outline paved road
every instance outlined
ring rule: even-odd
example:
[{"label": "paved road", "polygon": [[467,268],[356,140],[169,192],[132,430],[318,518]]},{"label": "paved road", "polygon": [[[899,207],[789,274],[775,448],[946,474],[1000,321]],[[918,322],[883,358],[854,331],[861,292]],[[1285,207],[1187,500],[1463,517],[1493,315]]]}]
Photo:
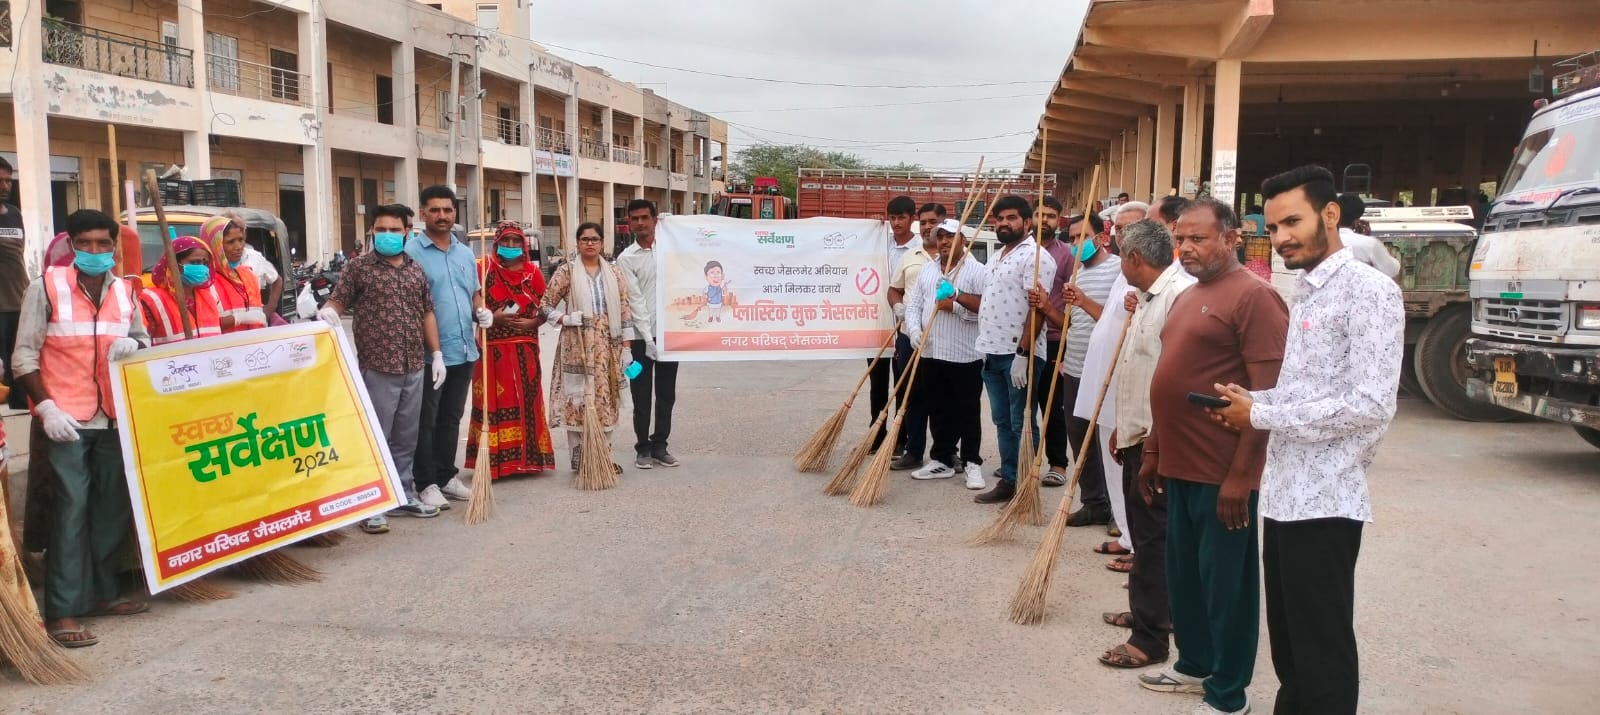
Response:
[{"label": "paved road", "polygon": [[[1149,693],[1093,659],[1121,636],[1097,617],[1125,603],[1125,590],[1089,549],[1104,533],[1073,530],[1044,626],[1012,626],[1003,614],[1039,530],[1022,543],[983,549],[962,544],[993,515],[954,480],[922,484],[896,476],[886,505],[870,511],[819,495],[823,477],[793,473],[788,458],[859,376],[860,362],[685,365],[673,446],[684,467],[627,473],[620,489],[602,493],[577,492],[567,472],[496,486],[498,514],[487,526],[466,527],[460,507],[433,521],[396,520],[387,536],[352,535],[340,548],[295,550],[328,574],[322,583],[297,588],[237,582],[234,600],[200,605],[158,600],[145,616],[95,621],[103,643],[75,655],[95,674],[93,685],[40,689],[0,676],[0,711],[35,713],[140,712],[845,712],[1188,713],[1193,697]],[[1593,712],[1600,669],[1600,565],[1588,550],[1600,508],[1600,458],[1570,431],[1547,424],[1476,425],[1450,421],[1421,401],[1407,400],[1374,469],[1377,521],[1367,532],[1358,578],[1364,712]],[[1264,636],[1252,696],[1258,712],[1268,712],[1274,686]],[[864,407],[851,424],[864,432]]]}]

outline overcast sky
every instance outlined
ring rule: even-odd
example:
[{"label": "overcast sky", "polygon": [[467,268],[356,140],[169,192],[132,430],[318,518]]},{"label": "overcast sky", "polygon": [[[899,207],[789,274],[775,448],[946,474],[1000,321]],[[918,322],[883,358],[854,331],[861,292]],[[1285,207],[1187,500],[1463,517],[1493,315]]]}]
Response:
[{"label": "overcast sky", "polygon": [[[915,162],[932,169],[971,169],[984,154],[987,167],[1020,167],[1044,103],[1072,48],[1088,0],[923,0],[813,0],[805,3],[780,0],[534,0],[533,37],[562,57],[604,68],[617,78],[645,86],[673,100],[728,121],[732,149],[763,142],[798,143],[859,154],[877,163]],[[815,86],[734,79],[646,66],[637,62],[729,75],[845,85],[919,85],[910,89]],[[925,85],[990,85],[934,88]]]}]

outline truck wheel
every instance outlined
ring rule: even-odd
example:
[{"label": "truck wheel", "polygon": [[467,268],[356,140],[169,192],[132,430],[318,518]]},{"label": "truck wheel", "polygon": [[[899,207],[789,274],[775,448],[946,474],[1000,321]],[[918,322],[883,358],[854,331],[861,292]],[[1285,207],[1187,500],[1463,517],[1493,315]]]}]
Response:
[{"label": "truck wheel", "polygon": [[1451,307],[1437,313],[1425,327],[1416,346],[1414,363],[1420,387],[1428,399],[1443,411],[1460,420],[1482,422],[1501,422],[1516,419],[1517,413],[1488,403],[1475,400],[1468,396],[1464,386],[1465,379],[1473,373],[1465,362],[1465,342],[1470,336],[1470,313],[1465,305]]},{"label": "truck wheel", "polygon": [[1417,376],[1414,355],[1415,345],[1407,345],[1403,361],[1399,385],[1403,392],[1413,397],[1424,399],[1428,399],[1422,388]]},{"label": "truck wheel", "polygon": [[1600,448],[1600,429],[1578,426],[1574,425],[1574,429],[1584,440],[1595,447]]}]

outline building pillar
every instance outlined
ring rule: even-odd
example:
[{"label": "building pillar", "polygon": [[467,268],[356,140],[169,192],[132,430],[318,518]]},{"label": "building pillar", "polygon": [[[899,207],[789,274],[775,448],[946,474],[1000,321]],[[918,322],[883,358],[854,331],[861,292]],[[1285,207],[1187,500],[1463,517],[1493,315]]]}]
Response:
[{"label": "building pillar", "polygon": [[[395,201],[417,209],[419,189],[416,149],[413,142],[401,148],[401,156],[394,160]],[[414,91],[402,91],[398,86],[395,92],[394,107],[396,126],[403,128],[410,136],[417,131],[416,112],[419,99]],[[415,48],[411,43],[401,42],[391,49],[392,76],[396,78],[415,77]]]},{"label": "building pillar", "polygon": [[[605,152],[607,161],[611,161],[615,157],[613,140],[614,126],[614,109],[608,106],[603,109],[602,116],[602,134],[601,141],[607,148]],[[606,235],[610,236],[609,229]]]},{"label": "building pillar", "polygon": [[[645,146],[645,136],[644,125],[645,121],[642,112],[640,116],[634,117],[633,126],[632,148],[637,152],[636,166],[644,166]],[[636,190],[636,198],[643,198],[643,182]]]},{"label": "building pillar", "polygon": [[1138,181],[1137,162],[1137,150],[1136,146],[1139,138],[1135,129],[1125,129],[1122,134],[1122,154],[1120,178],[1121,192],[1130,193],[1130,200],[1136,200],[1140,190]]},{"label": "building pillar", "polygon": [[1178,188],[1181,193],[1192,198],[1199,189],[1202,151],[1204,140],[1203,131],[1205,119],[1206,99],[1206,84],[1201,79],[1192,79],[1184,86],[1182,132]]},{"label": "building pillar", "polygon": [[[581,204],[579,193],[580,189],[578,176],[581,162],[586,161],[577,150],[576,133],[579,126],[579,107],[577,82],[575,78],[569,86],[569,92],[565,100],[565,121],[568,132],[567,144],[571,154],[573,165],[572,176],[566,178],[566,186],[563,198],[566,205],[563,210],[571,228],[582,222],[579,208]],[[552,168],[559,181],[559,168],[552,156]]]},{"label": "building pillar", "polygon": [[[197,93],[198,104],[196,115],[203,118],[212,116],[211,95],[208,83],[206,43],[202,4],[200,0],[180,3],[177,8],[179,46],[193,50],[193,62],[192,77]],[[205,180],[211,178],[209,121],[201,121],[201,129],[183,132],[184,164],[188,180]]]},{"label": "building pillar", "polygon": [[1136,152],[1135,179],[1134,187],[1130,193],[1135,199],[1149,201],[1153,199],[1152,176],[1152,167],[1154,144],[1154,121],[1152,117],[1142,116],[1138,121]]},{"label": "building pillar", "polygon": [[1111,139],[1102,177],[1103,181],[1099,191],[1100,195],[1107,196],[1115,196],[1120,189],[1118,185],[1120,181],[1122,146],[1122,138],[1120,134]]},{"label": "building pillar", "polygon": [[1162,102],[1157,108],[1154,135],[1154,165],[1151,189],[1153,197],[1158,198],[1169,195],[1173,190],[1173,161],[1177,143],[1176,134],[1179,105],[1174,102]]},{"label": "building pillar", "polygon": [[[308,262],[326,262],[338,246],[333,211],[334,184],[331,151],[323,128],[327,115],[329,90],[325,68],[327,61],[325,23],[320,4],[313,4],[311,14],[297,15],[299,53],[305,59],[315,117],[312,143],[301,148],[305,218],[305,255],[300,257]],[[397,170],[396,199],[415,207],[417,190],[413,162],[411,183],[402,186]],[[407,150],[414,160],[414,148]]]},{"label": "building pillar", "polygon": [[[42,14],[38,10],[43,3],[36,2],[32,12],[13,12],[11,17],[15,24],[12,29],[14,70],[11,89],[17,161],[13,175],[22,181],[17,199],[24,223],[24,261],[29,277],[42,273],[42,257],[47,243],[55,233],[52,192],[50,181],[50,144],[42,58]],[[134,177],[142,186],[143,176]],[[138,163],[130,160],[130,165],[136,168]]]},{"label": "building pillar", "polygon": [[[662,127],[660,141],[661,153],[658,158],[662,166],[669,174],[673,171],[672,156],[671,126],[672,114],[669,108]],[[664,203],[671,205],[670,182],[669,178],[667,199]]]},{"label": "building pillar", "polygon": [[1211,191],[1214,198],[1231,206],[1237,205],[1237,181],[1239,120],[1242,62],[1236,59],[1221,59],[1216,63],[1215,78],[1216,85],[1214,123],[1212,135]]},{"label": "building pillar", "polygon": [[[615,214],[616,200],[615,183],[611,181],[603,182],[602,201],[603,220],[605,243],[605,250],[612,255],[616,255],[615,235],[616,231],[616,221]],[[609,116],[609,109],[606,114]]]}]

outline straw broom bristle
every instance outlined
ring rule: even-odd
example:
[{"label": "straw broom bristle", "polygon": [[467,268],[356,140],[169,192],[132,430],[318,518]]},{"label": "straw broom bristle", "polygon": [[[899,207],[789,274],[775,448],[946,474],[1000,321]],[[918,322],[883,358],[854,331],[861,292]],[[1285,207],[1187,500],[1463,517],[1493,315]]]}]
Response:
[{"label": "straw broom bristle", "polygon": [[316,535],[297,543],[297,545],[324,548],[328,548],[340,545],[348,538],[346,534],[339,530],[335,530]]},{"label": "straw broom bristle", "polygon": [[833,478],[824,488],[823,493],[828,496],[837,496],[850,491],[854,483],[856,476],[871,450],[874,434],[882,421],[874,421],[868,432],[862,439],[851,451]]},{"label": "straw broom bristle", "polygon": [[265,582],[288,585],[296,585],[321,581],[324,575],[314,568],[280,551],[269,551],[235,565],[234,569],[240,576]]},{"label": "straw broom bristle", "polygon": [[165,592],[172,595],[174,599],[186,602],[207,602],[231,599],[236,595],[234,591],[218,585],[206,578],[201,578],[174,587]]},{"label": "straw broom bristle", "polygon": [[473,477],[465,517],[466,524],[473,525],[484,523],[492,516],[494,505],[492,487],[490,448],[488,442],[488,436],[485,430],[480,436]]},{"label": "straw broom bristle", "polygon": [[[1001,510],[990,524],[969,540],[970,545],[981,546],[1010,541],[1017,535],[1017,529],[1024,525],[1035,525],[1042,521],[1037,475],[1037,462],[1030,458],[1026,463],[1019,464],[1019,474],[1015,495]],[[1022,438],[1024,451],[1030,446],[1031,434],[1025,431]],[[1032,484],[1032,489],[1027,488],[1025,484]]]},{"label": "straw broom bristle", "polygon": [[802,447],[796,455],[793,462],[797,470],[804,473],[819,473],[825,471],[834,450],[835,445],[843,429],[847,422],[852,403],[848,401],[840,406],[818,429]]},{"label": "straw broom bristle", "polygon": [[[88,680],[88,676],[43,629],[38,614],[15,589],[0,586],[0,661],[8,662],[30,683],[41,685],[54,685]],[[16,571],[15,576],[20,578],[21,570],[6,564],[6,568]]]},{"label": "straw broom bristle", "polygon": [[[1013,623],[1028,625],[1041,623],[1044,619],[1046,608],[1046,601],[1053,578],[1055,566],[1063,545],[1070,511],[1064,508],[1056,511],[1018,587],[1011,604],[1010,619]],[[1069,493],[1067,497],[1069,504],[1073,495]]]},{"label": "straw broom bristle", "polygon": [[887,481],[894,450],[887,447],[896,443],[902,425],[903,411],[889,429],[880,449],[870,462],[851,494],[850,501],[853,506],[870,507],[881,503],[887,488]]},{"label": "straw broom bristle", "polygon": [[576,485],[579,490],[605,490],[617,486],[618,478],[614,471],[607,436],[601,424],[600,418],[592,400],[585,406],[585,417],[582,440],[582,449]]}]

